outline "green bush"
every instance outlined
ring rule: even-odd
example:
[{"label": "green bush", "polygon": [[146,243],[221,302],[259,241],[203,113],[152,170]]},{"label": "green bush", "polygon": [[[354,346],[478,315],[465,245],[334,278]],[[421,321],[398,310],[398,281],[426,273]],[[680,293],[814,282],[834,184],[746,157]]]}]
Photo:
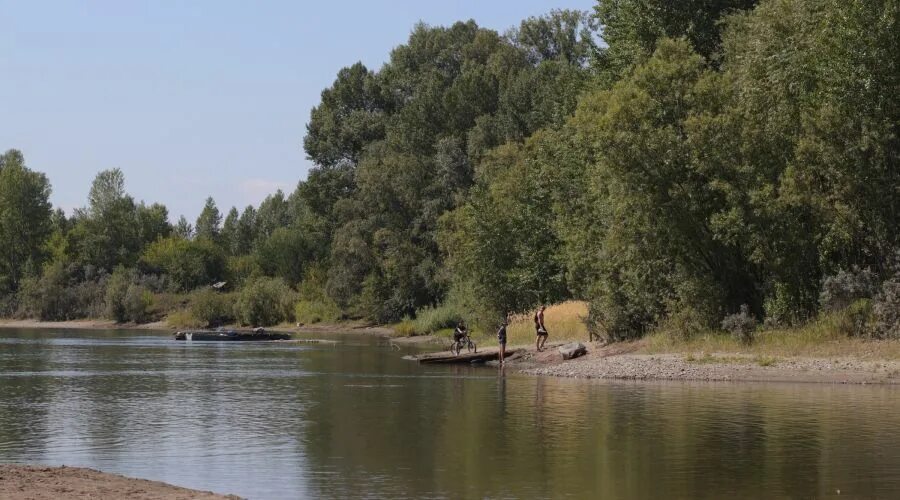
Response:
[{"label": "green bush", "polygon": [[874,335],[879,338],[886,339],[900,339],[900,273],[882,284],[881,290],[875,298],[872,307],[872,313],[874,321]]},{"label": "green bush", "polygon": [[105,291],[106,317],[117,322],[123,322],[132,321],[137,323],[150,321],[153,304],[153,295],[147,287],[137,283],[138,279],[136,271],[119,265],[110,276]]},{"label": "green bush", "polygon": [[836,313],[840,317],[837,327],[842,333],[852,337],[859,337],[869,335],[871,331],[869,327],[873,308],[871,299],[858,299],[842,310]]},{"label": "green bush", "polygon": [[232,289],[236,289],[241,287],[249,280],[261,276],[262,272],[255,256],[251,255],[229,256],[226,262],[226,271],[227,279],[230,283]]},{"label": "green bush", "polygon": [[458,309],[456,305],[449,302],[436,307],[425,307],[417,310],[414,325],[415,330],[421,334],[430,334],[442,329],[451,328],[455,328],[460,322],[466,322],[465,311]]},{"label": "green bush", "polygon": [[73,267],[60,261],[56,261],[45,266],[41,275],[23,278],[18,294],[8,302],[7,308],[18,307],[17,314],[24,317],[36,318],[45,321],[60,321],[81,318],[106,316],[106,290],[107,278],[105,274],[96,275],[85,281],[74,283]]},{"label": "green bush", "polygon": [[118,266],[113,272],[108,281],[105,293],[106,313],[107,318],[120,322],[128,321],[129,315],[126,306],[126,295],[134,279],[133,273],[122,266]]},{"label": "green bush", "polygon": [[220,248],[212,242],[204,238],[193,240],[188,240],[175,236],[159,239],[147,247],[141,258],[141,265],[146,272],[155,273],[166,273],[176,288],[183,291],[193,289],[210,284],[221,279],[225,273],[225,260]]},{"label": "green bush", "polygon": [[396,336],[405,337],[416,336],[419,332],[416,331],[416,326],[414,321],[408,318],[406,318],[394,326],[393,328]]},{"label": "green bush", "polygon": [[321,322],[333,322],[341,319],[342,313],[337,303],[326,294],[325,287],[327,277],[324,271],[317,267],[310,267],[307,271],[303,280],[298,287],[298,294],[299,300],[295,307],[295,318],[298,323],[311,324]]},{"label": "green bush", "polygon": [[269,326],[277,324],[288,319],[292,316],[292,309],[295,302],[295,294],[282,279],[261,277],[251,281],[242,289],[238,296],[235,307],[235,315],[240,324],[254,326]]},{"label": "green bush", "polygon": [[176,328],[197,328],[205,326],[205,322],[197,318],[187,309],[182,309],[171,312],[166,318],[166,322],[169,327]]},{"label": "green bush", "polygon": [[205,326],[217,326],[234,321],[234,308],[235,294],[231,294],[221,293],[211,289],[203,289],[192,294],[190,298],[190,312],[193,317]]},{"label": "green bush", "polygon": [[151,319],[150,314],[153,304],[153,295],[147,288],[141,285],[130,284],[125,293],[122,304],[125,314],[126,319],[138,323],[143,323],[147,322]]},{"label": "green bush", "polygon": [[749,306],[745,304],[741,306],[739,313],[726,316],[723,320],[721,325],[723,330],[725,330],[732,334],[733,337],[745,344],[752,343],[757,325],[756,318],[749,312]]},{"label": "green bush", "polygon": [[298,301],[295,307],[295,318],[298,323],[307,324],[312,324],[322,322],[333,322],[338,321],[341,317],[341,313],[336,303],[329,299],[317,301],[303,300]]}]

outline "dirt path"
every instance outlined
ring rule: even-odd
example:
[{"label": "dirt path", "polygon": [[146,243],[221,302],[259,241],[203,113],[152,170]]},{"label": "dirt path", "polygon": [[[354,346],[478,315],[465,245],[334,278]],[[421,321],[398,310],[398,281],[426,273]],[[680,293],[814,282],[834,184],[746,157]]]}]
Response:
[{"label": "dirt path", "polygon": [[783,382],[849,383],[856,384],[900,384],[900,361],[883,361],[861,360],[847,357],[827,358],[797,357],[768,357],[734,354],[708,354],[698,357],[682,354],[642,354],[630,352],[627,345],[617,345],[606,347],[588,344],[588,354],[570,361],[563,361],[561,355],[554,349],[539,353],[531,351],[510,366],[524,373],[535,375],[584,378],[646,380],[758,381]]},{"label": "dirt path", "polygon": [[203,500],[240,499],[236,496],[229,496],[177,487],[165,483],[132,478],[84,468],[7,465],[0,465],[0,498],[12,500],[100,499],[125,498],[136,500]]}]

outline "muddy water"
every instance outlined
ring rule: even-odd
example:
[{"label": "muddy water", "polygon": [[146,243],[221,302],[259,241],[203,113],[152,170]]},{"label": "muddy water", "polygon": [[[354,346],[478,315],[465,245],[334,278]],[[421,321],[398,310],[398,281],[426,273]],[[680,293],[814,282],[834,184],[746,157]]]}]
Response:
[{"label": "muddy water", "polygon": [[336,345],[175,342],[165,335],[143,332],[39,331],[0,329],[0,462],[76,465],[251,498],[359,497],[392,498],[738,498],[815,497],[900,498],[900,389],[889,387],[800,384],[623,383],[532,378],[486,368],[422,367],[400,359],[401,353],[376,337],[340,336]]}]

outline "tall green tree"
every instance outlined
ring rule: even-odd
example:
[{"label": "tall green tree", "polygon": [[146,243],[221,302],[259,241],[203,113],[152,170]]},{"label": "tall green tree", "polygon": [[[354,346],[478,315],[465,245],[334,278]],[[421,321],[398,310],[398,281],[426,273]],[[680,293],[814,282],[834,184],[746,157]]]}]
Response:
[{"label": "tall green tree", "polygon": [[38,269],[42,259],[42,247],[51,230],[51,205],[48,199],[51,191],[49,182],[44,174],[32,171],[25,166],[23,154],[16,150],[9,150],[0,157],[0,239],[3,243],[0,253],[0,292],[16,290],[27,267]]},{"label": "tall green tree", "polygon": [[133,198],[126,193],[124,187],[124,175],[120,169],[100,171],[93,181],[89,195],[87,208],[76,213],[76,223],[74,229],[67,235],[70,241],[69,246],[74,261],[79,265],[95,267],[110,272],[118,265],[133,266],[136,262],[141,250],[142,243],[136,205]]},{"label": "tall green tree", "polygon": [[204,238],[214,242],[218,242],[220,234],[221,228],[222,217],[212,197],[208,197],[202,210],[195,223],[195,237],[200,238]]}]

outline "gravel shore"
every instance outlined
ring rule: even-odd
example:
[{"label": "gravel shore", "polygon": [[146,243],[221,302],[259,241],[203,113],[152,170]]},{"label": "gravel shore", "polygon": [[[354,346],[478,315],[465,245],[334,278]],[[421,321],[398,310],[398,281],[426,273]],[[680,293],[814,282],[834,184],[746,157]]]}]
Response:
[{"label": "gravel shore", "polygon": [[565,362],[555,349],[540,353],[531,352],[517,366],[521,372],[533,375],[603,379],[741,381],[802,382],[862,384],[900,384],[900,361],[866,361],[849,358],[828,359],[796,357],[786,358],[775,358],[728,354],[707,354],[700,357],[678,354],[641,354],[604,352],[602,348],[589,348],[588,355]]}]

